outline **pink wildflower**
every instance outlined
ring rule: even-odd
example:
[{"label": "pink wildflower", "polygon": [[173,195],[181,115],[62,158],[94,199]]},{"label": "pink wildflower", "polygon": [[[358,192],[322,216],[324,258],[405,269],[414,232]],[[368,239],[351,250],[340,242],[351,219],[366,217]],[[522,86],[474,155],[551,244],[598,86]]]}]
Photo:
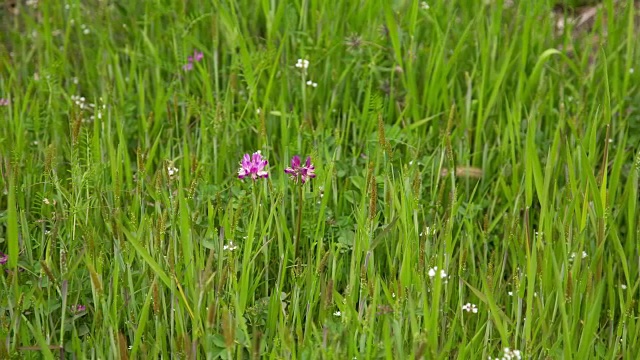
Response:
[{"label": "pink wildflower", "polygon": [[77,314],[78,313],[84,312],[86,310],[86,306],[79,304],[75,304],[77,305],[71,305],[70,308],[71,313]]},{"label": "pink wildflower", "polygon": [[238,178],[243,179],[249,176],[254,180],[258,178],[268,178],[268,173],[265,167],[268,165],[268,161],[262,157],[261,152],[257,151],[250,156],[249,154],[245,154],[242,159],[240,163],[240,167],[238,171]]},{"label": "pink wildflower", "polygon": [[193,56],[189,56],[188,59],[188,63],[186,64],[182,67],[184,71],[189,71],[193,70],[193,65],[195,62],[199,62],[202,60],[204,56],[202,52],[197,52],[199,51],[195,50]]},{"label": "pink wildflower", "polygon": [[202,52],[194,51],[193,60],[193,61],[198,62],[200,62],[203,58],[203,54]]},{"label": "pink wildflower", "polygon": [[291,167],[284,169],[285,173],[289,174],[292,180],[296,181],[300,180],[302,184],[306,183],[310,179],[316,176],[315,172],[315,168],[311,161],[311,157],[307,157],[305,165],[301,165],[301,160],[299,156],[295,155],[291,161]]}]

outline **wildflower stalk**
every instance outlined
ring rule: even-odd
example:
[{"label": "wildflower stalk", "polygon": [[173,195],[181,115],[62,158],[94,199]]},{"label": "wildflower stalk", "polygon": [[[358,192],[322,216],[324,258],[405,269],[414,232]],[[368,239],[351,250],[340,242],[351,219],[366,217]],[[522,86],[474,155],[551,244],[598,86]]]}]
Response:
[{"label": "wildflower stalk", "polygon": [[253,181],[251,186],[252,190],[252,194],[253,206],[254,212],[258,211],[259,199],[256,193],[256,186],[255,181]]},{"label": "wildflower stalk", "polygon": [[303,111],[302,121],[303,123],[309,118],[308,103],[306,88],[306,85],[317,86],[317,83],[314,84],[311,80],[307,80],[307,70],[309,66],[309,61],[306,59],[298,59],[297,63],[295,64],[296,68],[300,69],[301,73],[301,80],[302,102],[302,113]]},{"label": "wildflower stalk", "polygon": [[[302,123],[304,124],[308,116],[307,94],[306,91],[306,73],[303,73],[303,75],[301,79],[302,93],[302,106],[303,112]],[[298,137],[300,138],[300,133]]]},{"label": "wildflower stalk", "polygon": [[296,236],[294,240],[294,258],[298,257],[297,256],[297,252],[298,242],[300,238],[301,234],[301,229],[303,206],[303,184],[300,184],[300,186],[298,186],[299,192],[298,212],[297,217],[297,225]]},{"label": "wildflower stalk", "polygon": [[294,259],[297,255],[298,242],[301,236],[301,229],[303,205],[303,188],[305,183],[316,176],[315,173],[315,168],[311,162],[311,157],[307,157],[306,161],[303,165],[299,156],[295,155],[291,161],[291,167],[285,168],[285,173],[288,174],[295,183],[299,185],[299,198],[296,235],[294,239]]}]

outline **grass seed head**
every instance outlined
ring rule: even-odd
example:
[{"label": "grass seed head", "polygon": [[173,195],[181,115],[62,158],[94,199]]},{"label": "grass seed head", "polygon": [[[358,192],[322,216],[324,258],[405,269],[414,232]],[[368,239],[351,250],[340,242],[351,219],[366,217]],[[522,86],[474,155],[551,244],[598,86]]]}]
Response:
[{"label": "grass seed head", "polygon": [[346,44],[348,50],[352,52],[355,52],[359,50],[363,44],[363,42],[362,38],[359,34],[353,33],[352,34],[348,36],[345,40],[345,46]]}]

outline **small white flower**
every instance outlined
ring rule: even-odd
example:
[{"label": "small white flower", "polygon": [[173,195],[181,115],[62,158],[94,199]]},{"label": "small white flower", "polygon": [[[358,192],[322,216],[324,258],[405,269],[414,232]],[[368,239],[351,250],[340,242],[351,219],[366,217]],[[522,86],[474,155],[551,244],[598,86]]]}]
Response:
[{"label": "small white flower", "polygon": [[261,114],[262,110],[261,108],[257,108],[256,110],[256,114],[259,115]]},{"label": "small white flower", "polygon": [[310,80],[309,79],[306,83],[308,86],[317,87],[318,84]]},{"label": "small white flower", "polygon": [[229,243],[228,244],[223,246],[223,250],[225,251],[229,251],[231,252],[237,249],[237,246],[232,242],[234,241],[229,241]]},{"label": "small white flower", "polygon": [[511,291],[509,291],[508,294],[509,296],[513,296],[513,292]]},{"label": "small white flower", "polygon": [[430,6],[426,3],[428,2],[422,1],[420,5],[421,9],[425,10],[429,10]]},{"label": "small white flower", "polygon": [[620,285],[621,289],[626,290],[627,289],[627,285],[626,284],[622,284]]},{"label": "small white flower", "polygon": [[515,350],[517,349],[512,350],[509,348],[504,348],[503,352],[503,356],[499,358],[495,358],[493,359],[508,360],[520,360],[522,357],[520,350]]},{"label": "small white flower", "polygon": [[178,173],[179,169],[173,166],[169,166],[168,168],[167,166],[167,171],[169,176],[172,177]]},{"label": "small white flower", "polygon": [[306,59],[298,59],[296,64],[294,65],[298,68],[303,69],[307,69],[309,66],[309,61]]},{"label": "small white flower", "polygon": [[[576,252],[572,252],[570,255],[569,260],[570,262],[574,261],[574,260],[577,255],[577,253]],[[586,251],[582,251],[581,258],[584,259],[587,257],[588,257],[588,255]]]},{"label": "small white flower", "polygon": [[50,202],[48,198],[44,198],[43,201],[44,204],[49,205],[50,205]]},{"label": "small white flower", "polygon": [[395,298],[396,296],[396,294],[394,293],[392,293],[392,298]]},{"label": "small white flower", "polygon": [[[438,268],[437,266],[433,267],[434,268],[429,269],[428,273],[429,277],[433,278],[434,277],[436,276]],[[440,278],[445,278],[448,276],[445,271],[441,269],[439,273],[440,274]]]},{"label": "small white flower", "polygon": [[633,74],[634,72],[634,68],[630,68],[629,71],[630,74]]},{"label": "small white flower", "polygon": [[339,310],[333,313],[333,315],[337,317],[341,317],[341,315],[342,315],[340,311]]},{"label": "small white flower", "polygon": [[478,309],[476,305],[475,304],[467,303],[466,304],[462,306],[462,310],[469,312],[476,313],[478,312]]}]

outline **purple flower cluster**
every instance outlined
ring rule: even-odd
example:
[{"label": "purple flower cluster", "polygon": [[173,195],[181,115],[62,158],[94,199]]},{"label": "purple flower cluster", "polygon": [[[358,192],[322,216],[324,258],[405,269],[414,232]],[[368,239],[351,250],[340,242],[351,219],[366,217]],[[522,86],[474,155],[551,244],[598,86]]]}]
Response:
[{"label": "purple flower cluster", "polygon": [[7,263],[8,259],[8,255],[4,254],[5,253],[0,252],[0,265],[3,265]]},{"label": "purple flower cluster", "polygon": [[10,104],[9,99],[1,98],[0,99],[0,106],[8,106]]},{"label": "purple flower cluster", "polygon": [[[238,178],[243,179],[246,177],[250,177],[254,180],[268,177],[268,172],[266,168],[268,163],[259,150],[251,155],[247,154],[244,155],[240,163],[240,167],[238,171]],[[302,165],[300,156],[296,155],[291,159],[291,166],[285,169],[284,172],[289,175],[291,179],[297,183],[301,181],[302,185],[311,179],[316,177],[314,165],[311,162],[311,157],[307,157],[306,161]]]},{"label": "purple flower cluster", "polygon": [[249,154],[245,154],[243,158],[240,163],[240,167],[238,171],[238,178],[243,179],[246,177],[250,177],[254,180],[261,178],[268,178],[268,173],[265,167],[268,165],[268,161],[262,157],[261,152],[257,151],[250,156]]},{"label": "purple flower cluster", "polygon": [[285,169],[284,172],[290,175],[291,179],[297,183],[299,180],[303,184],[307,182],[310,178],[315,178],[315,168],[311,161],[311,157],[307,157],[305,164],[301,166],[301,160],[299,156],[295,155],[291,161],[291,167]]},{"label": "purple flower cluster", "polygon": [[194,63],[196,62],[200,62],[203,58],[203,53],[196,50],[194,50],[194,52],[193,56],[189,56],[188,59],[188,63],[186,64],[182,67],[184,71],[189,71],[193,70]]}]

